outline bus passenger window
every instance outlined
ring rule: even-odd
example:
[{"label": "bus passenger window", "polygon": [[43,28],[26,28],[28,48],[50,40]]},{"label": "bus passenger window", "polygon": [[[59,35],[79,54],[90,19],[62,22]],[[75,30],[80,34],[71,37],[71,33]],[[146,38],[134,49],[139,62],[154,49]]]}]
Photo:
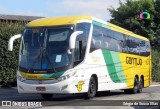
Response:
[{"label": "bus passenger window", "polygon": [[94,25],[93,29],[93,33],[91,42],[90,51],[91,52],[97,49],[102,49],[102,40],[103,36],[102,27],[101,27]]},{"label": "bus passenger window", "polygon": [[145,56],[146,49],[145,46],[145,41],[141,40],[139,40],[139,48],[140,54],[141,56]]},{"label": "bus passenger window", "polygon": [[124,53],[128,53],[128,51],[129,47],[127,46],[128,42],[128,36],[127,35],[123,35],[123,39],[124,39],[123,43],[123,47],[122,52]]},{"label": "bus passenger window", "polygon": [[106,35],[110,32],[109,31],[107,28],[103,28],[102,30],[103,34],[102,47],[102,49],[107,50],[109,49],[110,45],[110,40],[109,42],[110,38]]},{"label": "bus passenger window", "polygon": [[145,56],[149,56],[150,54],[150,48],[151,50],[150,46],[150,42],[148,41],[146,41],[145,44],[146,51]]}]

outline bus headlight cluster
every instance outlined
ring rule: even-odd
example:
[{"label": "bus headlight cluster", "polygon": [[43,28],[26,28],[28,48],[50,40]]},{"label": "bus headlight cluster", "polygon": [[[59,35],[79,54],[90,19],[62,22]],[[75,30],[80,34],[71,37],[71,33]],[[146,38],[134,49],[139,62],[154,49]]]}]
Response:
[{"label": "bus headlight cluster", "polygon": [[62,81],[70,78],[70,75],[67,75],[57,78],[58,81]]},{"label": "bus headlight cluster", "polygon": [[22,77],[23,76],[18,75],[17,74],[17,79],[22,82],[26,80]]},{"label": "bus headlight cluster", "polygon": [[56,79],[59,81],[63,81],[67,79],[68,79],[76,74],[76,71],[71,72],[73,71],[71,71],[70,74],[65,75],[58,78]]}]

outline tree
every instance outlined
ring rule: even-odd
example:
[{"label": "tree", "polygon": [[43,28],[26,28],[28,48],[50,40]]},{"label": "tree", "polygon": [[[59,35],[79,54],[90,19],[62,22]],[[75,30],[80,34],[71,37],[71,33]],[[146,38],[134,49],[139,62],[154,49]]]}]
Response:
[{"label": "tree", "polygon": [[14,41],[14,48],[13,52],[8,51],[8,42],[10,37],[14,35],[18,34],[22,32],[24,28],[26,23],[25,22],[13,23],[6,22],[4,23],[5,22],[0,22],[0,85],[5,86],[6,84],[6,86],[11,84],[15,82],[16,80],[16,76],[18,60],[19,47],[20,41],[18,40]]},{"label": "tree", "polygon": [[[110,21],[112,23],[118,25],[135,33],[141,35],[150,39],[152,45],[156,45],[158,44],[158,40],[160,37],[160,4],[160,0],[126,0],[125,4],[120,1],[120,7],[116,9],[112,7],[108,8],[109,12],[110,11],[112,18]],[[151,19],[149,20],[140,20],[139,15],[143,12],[145,11],[151,14]]]}]

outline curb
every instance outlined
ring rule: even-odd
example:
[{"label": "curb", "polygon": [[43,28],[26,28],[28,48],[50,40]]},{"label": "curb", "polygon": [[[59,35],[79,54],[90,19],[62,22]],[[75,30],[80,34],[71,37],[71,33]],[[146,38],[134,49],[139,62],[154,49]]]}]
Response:
[{"label": "curb", "polygon": [[160,84],[156,85],[151,85],[148,87],[155,87],[160,86]]}]

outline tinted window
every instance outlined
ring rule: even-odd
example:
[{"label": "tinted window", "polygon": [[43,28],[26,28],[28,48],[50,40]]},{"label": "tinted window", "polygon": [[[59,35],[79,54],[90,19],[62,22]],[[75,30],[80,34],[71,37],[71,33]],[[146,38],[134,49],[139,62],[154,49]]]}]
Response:
[{"label": "tinted window", "polygon": [[78,23],[76,26],[76,31],[83,31],[83,34],[79,35],[79,38],[78,36],[76,40],[87,40],[89,35],[90,27],[91,24],[87,23]]},{"label": "tinted window", "polygon": [[91,43],[91,51],[98,49],[104,49],[109,50],[122,52],[124,48],[124,35],[114,31],[110,30],[106,28],[101,27],[94,25],[93,29],[93,33]]},{"label": "tinted window", "polygon": [[92,51],[96,49],[101,49],[102,48],[101,45],[102,47],[102,42],[103,36],[102,27],[101,27],[94,25],[93,30],[92,38],[91,43],[91,51]]},{"label": "tinted window", "polygon": [[112,40],[115,41],[111,44],[115,45],[113,50],[118,52],[122,52],[123,48],[124,43],[123,45],[124,41],[124,39],[123,34],[116,32],[113,31],[113,33],[112,31],[113,35]]},{"label": "tinted window", "polygon": [[145,40],[144,42],[144,40],[140,40],[139,46],[140,48],[139,52],[140,50],[140,55],[144,56],[143,55],[145,56],[146,52]]},{"label": "tinted window", "polygon": [[130,36],[114,31],[107,28],[102,27],[95,25],[93,25],[93,33],[91,43],[90,52],[91,52],[97,49],[102,49],[109,50],[117,52],[129,53],[131,54],[145,56],[149,56],[150,54],[150,45],[149,41],[145,41],[134,37]]},{"label": "tinted window", "polygon": [[110,30],[109,32],[109,30],[104,28],[103,31],[103,38],[102,45],[102,49],[105,49],[110,50],[111,49],[111,45],[112,45],[110,41],[111,37],[109,35]]},{"label": "tinted window", "polygon": [[150,55],[150,51],[151,47],[150,46],[150,42],[148,41],[146,41],[145,44],[146,49],[145,56],[149,56]]},{"label": "tinted window", "polygon": [[87,43],[90,30],[90,25],[92,24],[88,23],[78,23],[76,26],[76,31],[83,31],[83,34],[77,36],[76,41],[74,55],[74,59],[75,65],[76,65],[83,60],[85,55]]},{"label": "tinted window", "polygon": [[139,54],[139,40],[133,37],[129,37],[129,53],[134,54],[140,55]]}]

